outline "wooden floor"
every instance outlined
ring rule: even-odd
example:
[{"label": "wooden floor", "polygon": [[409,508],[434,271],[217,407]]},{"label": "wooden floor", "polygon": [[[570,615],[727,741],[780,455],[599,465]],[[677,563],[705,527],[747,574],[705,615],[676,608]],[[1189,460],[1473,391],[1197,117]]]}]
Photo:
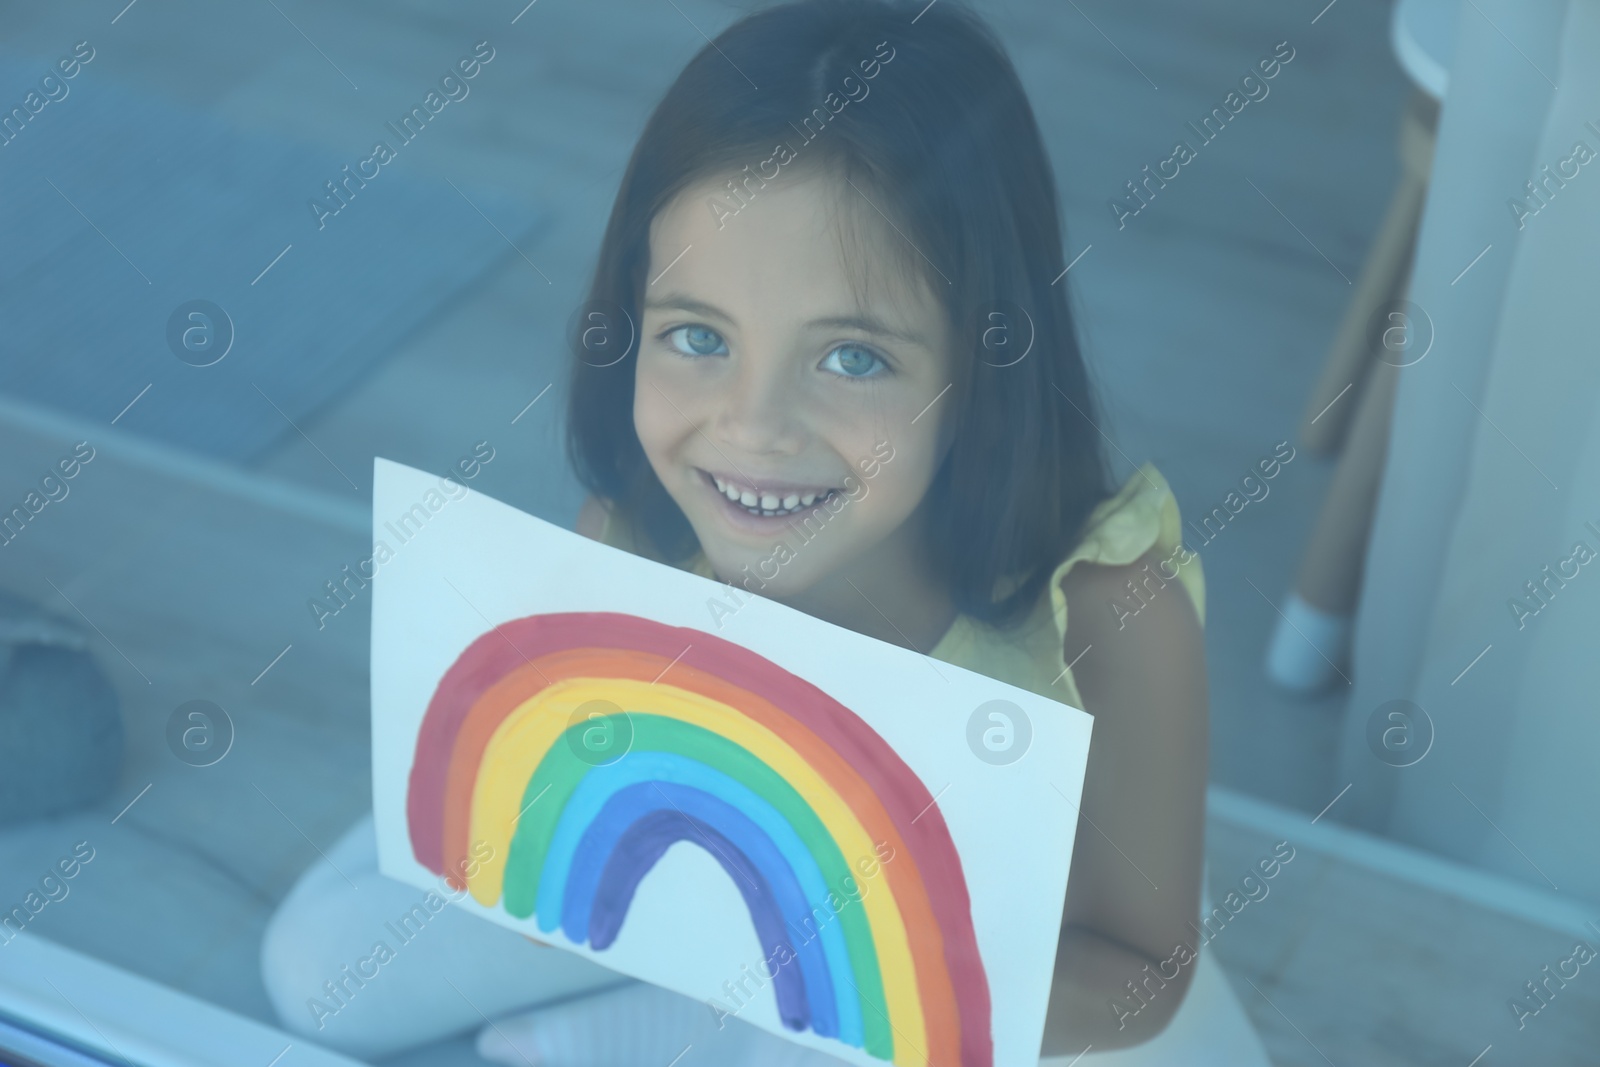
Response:
[{"label": "wooden floor", "polygon": [[[1029,91],[1057,173],[1083,339],[1110,414],[1104,426],[1123,474],[1148,458],[1168,476],[1187,515],[1210,510],[1294,429],[1397,172],[1392,143],[1406,84],[1388,52],[1387,6],[1366,0],[1159,0],[1146,4],[1019,2],[978,4],[1008,45]],[[395,113],[482,39],[497,50],[471,91],[400,163],[435,178],[466,178],[558,212],[557,228],[539,245],[510,250],[484,284],[439,314],[355,390],[330,402],[255,469],[365,509],[373,456],[441,471],[484,438],[498,451],[475,487],[553,521],[571,524],[580,499],[561,449],[563,329],[586,284],[621,169],[650,107],[702,41],[752,5],[698,0],[544,1],[302,0],[222,5],[192,0],[116,0],[76,5],[12,5],[0,47],[50,60],[86,37],[98,51],[90,74],[213,112],[242,126],[307,139],[351,159]],[[133,517],[120,540],[46,556],[65,588],[114,616],[120,594],[107,583],[189,567],[169,630],[107,627],[157,681],[125,671],[118,686],[149,713],[202,687],[268,696],[276,719],[241,753],[284,809],[275,814],[240,780],[238,803],[279,846],[258,849],[245,833],[206,852],[194,875],[238,886],[236,920],[219,911],[206,921],[235,934],[121,961],[170,982],[232,989],[267,908],[314,853],[284,822],[325,843],[360,809],[362,629],[312,636],[297,615],[304,591],[357,557],[359,535],[301,532],[288,520],[255,525],[188,498],[156,517]],[[1571,950],[1535,926],[1455,908],[1406,886],[1309,862],[1216,946],[1279,1064],[1459,1064],[1495,1043],[1481,1063],[1573,1063],[1597,1038],[1593,994],[1580,983],[1511,1039],[1498,1039],[1524,981]],[[1261,677],[1261,654],[1331,470],[1303,453],[1205,548],[1214,781],[1314,816],[1342,789],[1332,763],[1342,694],[1305,702],[1274,692]],[[1122,229],[1106,203],[1226,95],[1248,67],[1283,41],[1295,50],[1264,100],[1255,102]],[[125,819],[170,849],[209,831],[193,781],[155,790]],[[1253,859],[1261,841],[1222,826],[1207,847],[1218,892]],[[171,517],[191,508],[228,538],[197,571],[208,541],[169,545]],[[299,642],[258,688],[238,688],[286,645]],[[114,930],[65,927],[53,935],[91,945]],[[241,1011],[264,1010],[258,984],[232,995]],[[240,270],[254,275],[273,251],[240,250]],[[49,587],[7,575],[6,581],[43,597]],[[207,632],[207,611],[233,621]],[[334,466],[359,475],[354,492]],[[146,783],[126,781],[122,801]]]}]

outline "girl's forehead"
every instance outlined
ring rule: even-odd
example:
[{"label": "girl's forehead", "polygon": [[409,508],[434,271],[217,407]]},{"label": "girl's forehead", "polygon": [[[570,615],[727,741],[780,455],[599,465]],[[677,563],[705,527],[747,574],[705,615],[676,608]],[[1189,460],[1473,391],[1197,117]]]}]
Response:
[{"label": "girl's forehead", "polygon": [[908,240],[882,216],[866,192],[817,170],[794,172],[785,167],[774,181],[736,183],[744,200],[737,199],[725,183],[736,174],[719,174],[691,184],[658,213],[650,227],[650,264],[645,296],[647,304],[665,293],[677,293],[733,311],[734,307],[800,314],[864,313],[923,323],[939,310],[934,295],[895,243]]}]

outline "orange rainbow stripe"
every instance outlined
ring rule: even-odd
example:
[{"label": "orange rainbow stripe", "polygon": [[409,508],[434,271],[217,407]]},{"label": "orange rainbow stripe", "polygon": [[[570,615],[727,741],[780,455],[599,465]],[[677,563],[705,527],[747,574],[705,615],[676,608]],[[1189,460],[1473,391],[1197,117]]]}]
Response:
[{"label": "orange rainbow stripe", "polygon": [[[704,632],[618,613],[562,613],[518,618],[478,637],[450,666],[434,691],[418,734],[406,802],[412,850],[420,864],[466,887],[476,899],[599,951],[614,942],[638,883],[670,845],[684,840],[705,847],[741,890],[772,970],[773,991],[783,1025],[844,1042],[894,1064],[993,1067],[990,997],[959,854],[926,786],[869,725],[826,693],[757,654]],[[456,876],[485,843],[488,855],[463,884]],[[597,737],[627,741],[614,751],[590,744]]]}]

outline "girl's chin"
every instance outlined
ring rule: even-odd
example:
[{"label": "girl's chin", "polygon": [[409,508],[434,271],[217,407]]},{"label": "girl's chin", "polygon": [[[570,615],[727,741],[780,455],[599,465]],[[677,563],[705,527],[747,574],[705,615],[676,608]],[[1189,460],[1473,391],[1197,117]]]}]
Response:
[{"label": "girl's chin", "polygon": [[769,599],[784,600],[803,593],[807,585],[800,569],[801,562],[791,546],[788,551],[789,562],[783,563],[784,556],[775,545],[753,552],[746,546],[715,546],[704,552],[716,579],[750,593],[757,593]]},{"label": "girl's chin", "polygon": [[742,588],[747,587],[753,591],[759,590],[769,596],[791,584],[792,578],[785,572],[789,569],[778,565],[778,559],[772,551],[752,553],[742,548],[738,550],[705,553],[711,568],[720,581],[730,582]]}]

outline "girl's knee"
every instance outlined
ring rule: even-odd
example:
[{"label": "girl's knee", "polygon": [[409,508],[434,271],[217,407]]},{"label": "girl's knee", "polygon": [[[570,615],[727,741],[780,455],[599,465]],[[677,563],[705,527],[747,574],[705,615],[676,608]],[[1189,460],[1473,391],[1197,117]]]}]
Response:
[{"label": "girl's knee", "polygon": [[403,903],[409,905],[416,892],[373,871],[347,871],[348,881],[335,872],[333,880],[311,879],[309,870],[270,918],[261,938],[260,968],[263,985],[277,1015],[286,1027],[321,1042],[348,1048],[348,1042],[329,1041],[325,1023],[330,981],[336,987],[345,977],[345,968],[368,954],[385,918]]}]

